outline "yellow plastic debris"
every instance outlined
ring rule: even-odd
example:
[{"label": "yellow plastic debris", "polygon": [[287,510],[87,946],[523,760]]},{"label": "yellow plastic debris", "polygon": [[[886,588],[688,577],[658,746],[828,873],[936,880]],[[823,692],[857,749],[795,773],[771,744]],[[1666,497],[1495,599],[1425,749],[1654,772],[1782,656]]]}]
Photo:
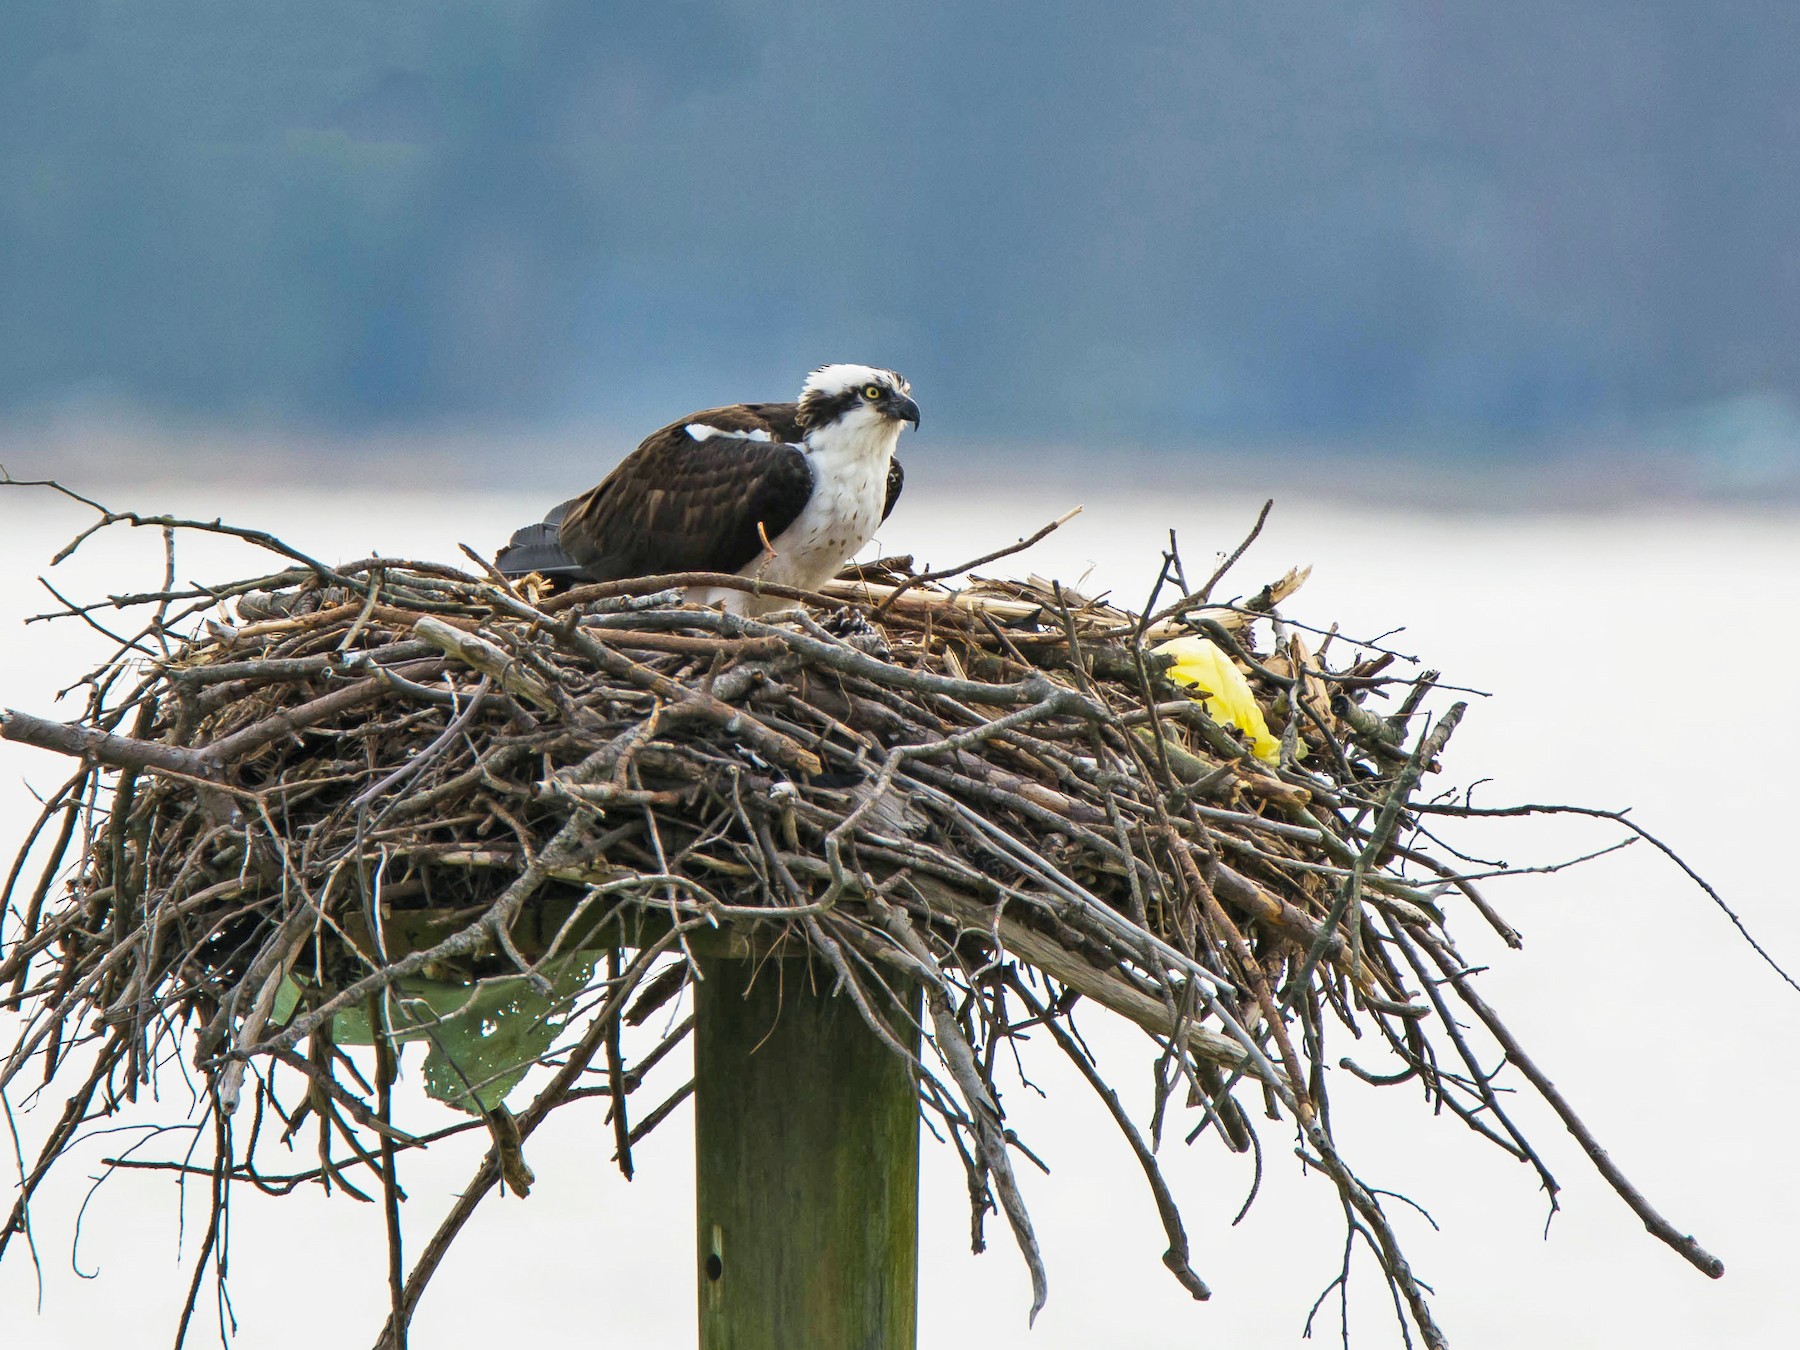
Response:
[{"label": "yellow plastic debris", "polygon": [[1224,650],[1208,639],[1193,636],[1173,639],[1151,648],[1153,654],[1175,658],[1175,664],[1165,672],[1170,679],[1208,695],[1207,710],[1216,719],[1233,725],[1247,736],[1257,757],[1273,766],[1280,760],[1280,741],[1273,735],[1243,673]]}]

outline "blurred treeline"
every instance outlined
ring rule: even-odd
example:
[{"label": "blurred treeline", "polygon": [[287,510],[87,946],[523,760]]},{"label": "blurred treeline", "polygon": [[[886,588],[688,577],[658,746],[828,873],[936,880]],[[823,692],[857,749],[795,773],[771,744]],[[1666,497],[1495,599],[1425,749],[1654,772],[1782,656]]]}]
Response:
[{"label": "blurred treeline", "polygon": [[0,26],[0,416],[28,416],[85,401],[307,428],[592,417],[640,427],[706,396],[788,396],[802,369],[832,358],[891,362],[931,391],[928,419],[972,437],[1110,436],[1152,443],[1227,436],[1327,439],[1397,431],[1533,437],[1745,394],[1800,394],[1799,6],[1784,0],[1527,0],[1500,6],[1370,0],[916,3],[677,0],[7,0]]}]

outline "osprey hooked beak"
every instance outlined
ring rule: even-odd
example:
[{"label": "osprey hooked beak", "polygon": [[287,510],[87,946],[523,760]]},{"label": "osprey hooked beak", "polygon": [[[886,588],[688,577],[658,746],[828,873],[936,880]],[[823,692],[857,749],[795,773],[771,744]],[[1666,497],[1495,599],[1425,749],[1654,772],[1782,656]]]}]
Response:
[{"label": "osprey hooked beak", "polygon": [[897,391],[890,391],[883,401],[883,409],[889,417],[897,421],[909,422],[917,432],[919,426],[920,416],[918,405],[912,398]]}]

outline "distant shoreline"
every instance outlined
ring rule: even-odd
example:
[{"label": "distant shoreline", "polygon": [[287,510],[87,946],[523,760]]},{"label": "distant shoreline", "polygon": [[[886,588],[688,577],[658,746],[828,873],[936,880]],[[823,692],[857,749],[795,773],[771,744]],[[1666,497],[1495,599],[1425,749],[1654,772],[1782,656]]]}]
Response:
[{"label": "distant shoreline", "polygon": [[[1098,447],[989,441],[940,442],[926,437],[904,449],[912,486],[960,493],[1007,490],[1024,484],[1049,495],[1177,491],[1324,501],[1452,512],[1608,512],[1695,506],[1785,509],[1800,503],[1800,448],[1778,444],[1761,456],[1613,439],[1501,448],[1412,443],[1111,445]],[[630,434],[597,427],[523,431],[507,428],[319,434],[132,426],[104,419],[0,428],[0,465],[18,479],[55,477],[80,490],[123,490],[157,483],[240,483],[247,487],[318,486],[322,481],[351,489],[425,488],[454,491],[569,492],[598,480],[632,446]]]}]

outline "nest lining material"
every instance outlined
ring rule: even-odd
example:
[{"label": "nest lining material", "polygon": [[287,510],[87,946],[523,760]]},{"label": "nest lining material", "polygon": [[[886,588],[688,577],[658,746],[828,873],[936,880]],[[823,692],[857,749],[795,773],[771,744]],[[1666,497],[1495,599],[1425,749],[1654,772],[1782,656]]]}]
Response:
[{"label": "nest lining material", "polygon": [[[119,1110],[177,1046],[206,1072],[205,1112],[219,1125],[215,1181],[265,1180],[227,1127],[246,1088],[289,1124],[318,1117],[321,1181],[351,1189],[365,1171],[393,1197],[393,1156],[423,1141],[392,1126],[387,1095],[397,1040],[426,1039],[429,1090],[495,1132],[492,1183],[530,1184],[519,1143],[551,1110],[597,1091],[610,1095],[619,1162],[692,1086],[638,1115],[627,1096],[692,1023],[675,1025],[643,1061],[625,1064],[618,1037],[680,991],[695,951],[804,952],[896,1052],[908,1055],[909,982],[925,987],[920,1103],[942,1117],[970,1170],[972,1195],[1010,1220],[1043,1301],[1044,1273],[1014,1177],[993,1071],[995,1045],[1028,1023],[1043,1023],[1104,1097],[1147,1173],[1170,1239],[1166,1263],[1196,1298],[1207,1295],[1150,1145],[1120,1107],[1069,1021],[1080,998],[1147,1031],[1160,1057],[1156,1136],[1186,1103],[1194,1132],[1260,1153],[1249,1089],[1333,1184],[1409,1320],[1429,1345],[1443,1341],[1378,1200],[1333,1147],[1326,1111],[1328,1030],[1335,1022],[1391,1054],[1395,1073],[1346,1066],[1367,1083],[1417,1082],[1429,1099],[1535,1169],[1555,1204],[1555,1180],[1505,1110],[1462,1025],[1480,1026],[1587,1146],[1592,1138],[1479,995],[1445,925],[1456,906],[1518,941],[1472,881],[1416,845],[1417,792],[1465,709],[1423,714],[1434,675],[1397,676],[1394,655],[1328,638],[1315,649],[1280,615],[1302,572],[1228,605],[1203,588],[1142,616],[1036,577],[947,587],[896,559],[865,567],[759,621],[681,604],[683,584],[749,584],[693,575],[589,587],[559,596],[438,565],[375,559],[331,569],[255,532],[231,531],[297,560],[295,568],[229,585],[127,597],[156,615],[88,680],[90,708],[75,724],[5,713],[4,735],[81,757],[31,834],[49,848],[34,888],[13,868],[4,902],[16,918],[0,967],[23,1027],[3,1070],[9,1084],[34,1060],[76,1089],[14,1212],[85,1123]],[[1155,651],[1169,639],[1205,639],[1241,671],[1266,721],[1261,754]],[[1593,1144],[1604,1173],[1655,1232],[1710,1274],[1719,1264],[1657,1216]],[[459,1206],[407,1284],[404,1318],[468,1210]],[[374,1040],[379,1067],[373,1088],[335,1047]],[[556,1071],[517,1113],[504,1100],[534,1063]],[[284,1075],[304,1086],[296,1109],[275,1096]]]}]

